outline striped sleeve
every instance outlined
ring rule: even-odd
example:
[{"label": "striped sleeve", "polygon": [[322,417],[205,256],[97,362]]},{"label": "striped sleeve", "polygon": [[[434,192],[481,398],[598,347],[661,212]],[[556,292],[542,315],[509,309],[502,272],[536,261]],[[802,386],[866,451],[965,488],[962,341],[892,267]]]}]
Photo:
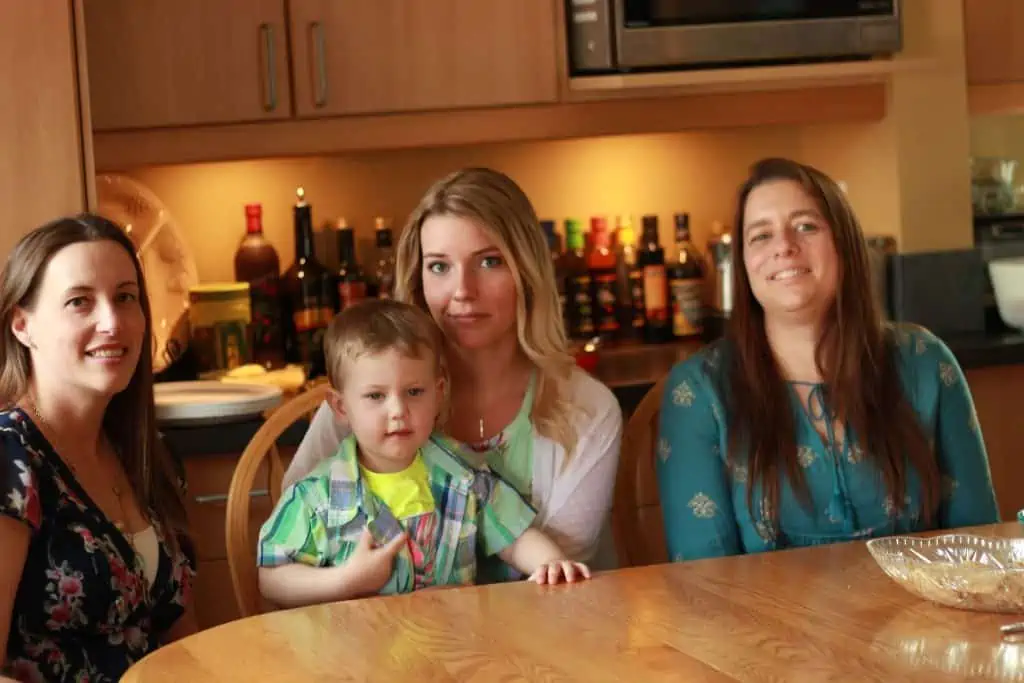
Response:
[{"label": "striped sleeve", "polygon": [[[488,556],[496,555],[510,545],[529,528],[537,514],[514,489],[499,478],[488,472],[478,472],[474,489],[479,490],[478,515],[478,544],[483,553]],[[486,479],[486,485],[482,486],[482,479]]]},{"label": "striped sleeve", "polygon": [[326,479],[304,479],[285,490],[270,517],[261,527],[257,555],[257,566],[270,567],[293,563],[299,563],[314,566],[327,566],[331,559],[328,552],[328,538],[325,512],[327,508]]}]

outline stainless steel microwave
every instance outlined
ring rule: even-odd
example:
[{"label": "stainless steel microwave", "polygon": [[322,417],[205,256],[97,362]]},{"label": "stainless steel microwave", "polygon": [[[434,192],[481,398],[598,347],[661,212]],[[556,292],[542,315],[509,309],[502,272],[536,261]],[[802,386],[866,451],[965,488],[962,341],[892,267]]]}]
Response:
[{"label": "stainless steel microwave", "polygon": [[570,65],[573,74],[621,72],[637,70],[704,68],[772,63],[776,64],[872,57],[897,53],[902,47],[900,0],[566,0]]}]

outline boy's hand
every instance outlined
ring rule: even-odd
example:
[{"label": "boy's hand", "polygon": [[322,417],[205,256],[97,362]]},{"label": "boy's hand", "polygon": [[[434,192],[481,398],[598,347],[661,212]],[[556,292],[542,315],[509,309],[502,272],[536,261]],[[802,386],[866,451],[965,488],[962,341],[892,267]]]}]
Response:
[{"label": "boy's hand", "polygon": [[352,554],[343,565],[353,587],[361,594],[371,594],[379,592],[387,583],[392,573],[394,558],[404,545],[408,534],[402,533],[383,545],[374,547],[374,540],[368,529],[364,529]]},{"label": "boy's hand", "polygon": [[591,578],[591,572],[585,564],[566,560],[560,560],[547,563],[537,568],[528,579],[540,585],[549,584],[553,585],[559,583],[563,576],[566,583],[572,583],[578,580],[583,580]]}]

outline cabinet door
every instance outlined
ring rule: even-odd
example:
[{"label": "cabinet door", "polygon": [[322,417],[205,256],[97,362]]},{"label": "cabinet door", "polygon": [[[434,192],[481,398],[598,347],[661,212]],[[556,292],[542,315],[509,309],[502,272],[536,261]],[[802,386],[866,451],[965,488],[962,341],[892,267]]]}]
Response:
[{"label": "cabinet door", "polygon": [[251,121],[286,118],[291,115],[284,0],[90,0],[85,7],[92,117],[94,130],[108,130]]},{"label": "cabinet door", "polygon": [[1020,0],[964,0],[965,52],[968,84],[987,84],[1017,82],[1024,81],[1024,3]]},{"label": "cabinet door", "polygon": [[552,102],[557,98],[556,30],[556,3],[550,0],[291,0],[290,14],[297,115],[307,117],[384,112],[449,109]]},{"label": "cabinet door", "polygon": [[0,264],[4,261],[16,241],[38,225],[63,215],[82,211],[85,207],[85,186],[76,69],[76,55],[70,0],[36,0],[32,2],[14,2],[0,4],[0,77],[0,214]]}]

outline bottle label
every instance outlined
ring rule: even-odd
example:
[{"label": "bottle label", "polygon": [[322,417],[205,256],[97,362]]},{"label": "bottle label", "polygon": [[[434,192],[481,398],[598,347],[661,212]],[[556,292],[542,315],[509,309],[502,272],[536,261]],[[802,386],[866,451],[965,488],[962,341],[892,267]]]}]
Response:
[{"label": "bottle label", "polygon": [[281,322],[280,280],[278,274],[270,274],[250,281],[251,323],[254,358],[258,360],[280,359],[283,355],[283,331]]},{"label": "bottle label", "polygon": [[338,289],[340,308],[342,310],[366,298],[367,296],[367,289],[365,281],[340,281],[338,284]]},{"label": "bottle label", "polygon": [[643,269],[644,291],[644,306],[647,320],[654,323],[666,324],[668,320],[668,297],[666,272],[663,264],[645,265]]},{"label": "bottle label", "polygon": [[635,269],[629,272],[629,290],[631,313],[631,325],[634,330],[641,331],[646,324],[644,279],[644,275],[642,269]]},{"label": "bottle label", "polygon": [[616,298],[615,294],[616,280],[616,274],[612,272],[595,275],[592,280],[593,284],[594,325],[598,332],[617,332],[620,327],[616,314]]},{"label": "bottle label", "polygon": [[293,311],[293,321],[297,338],[300,361],[304,363],[315,363],[322,362],[323,354],[323,338],[327,327],[333,316],[333,311],[329,308],[319,306],[319,302],[312,301],[308,307]]},{"label": "bottle label", "polygon": [[670,282],[672,305],[673,334],[677,337],[685,337],[700,334],[703,328],[703,311],[702,280],[695,278],[675,279]]},{"label": "bottle label", "polygon": [[567,290],[570,336],[576,338],[583,338],[593,336],[595,330],[594,315],[591,292],[591,279],[589,275],[571,276],[567,279]]}]

